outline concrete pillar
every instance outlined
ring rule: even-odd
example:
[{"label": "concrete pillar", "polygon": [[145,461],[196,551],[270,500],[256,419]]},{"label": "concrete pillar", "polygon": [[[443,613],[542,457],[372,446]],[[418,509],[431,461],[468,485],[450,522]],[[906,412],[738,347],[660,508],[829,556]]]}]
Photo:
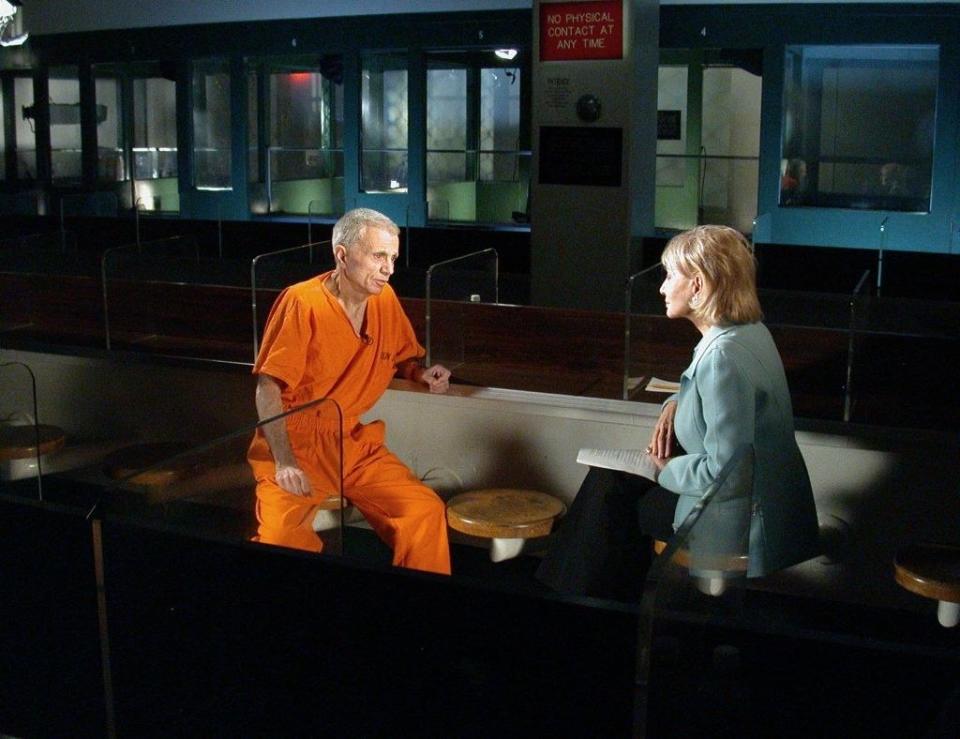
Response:
[{"label": "concrete pillar", "polygon": [[655,190],[659,2],[655,0],[534,0],[533,105],[533,169],[531,177],[531,247],[532,303],[591,309],[622,309],[624,283],[639,258],[640,238],[652,234]]}]

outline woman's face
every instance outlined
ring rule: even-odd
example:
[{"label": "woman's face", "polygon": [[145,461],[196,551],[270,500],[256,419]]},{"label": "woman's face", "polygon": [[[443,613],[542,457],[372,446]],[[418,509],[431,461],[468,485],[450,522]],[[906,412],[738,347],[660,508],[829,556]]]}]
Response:
[{"label": "woman's face", "polygon": [[659,290],[660,294],[664,296],[666,313],[667,317],[672,319],[679,318],[690,318],[692,314],[690,300],[699,290],[699,281],[694,277],[689,277],[676,270],[667,268],[666,276]]}]

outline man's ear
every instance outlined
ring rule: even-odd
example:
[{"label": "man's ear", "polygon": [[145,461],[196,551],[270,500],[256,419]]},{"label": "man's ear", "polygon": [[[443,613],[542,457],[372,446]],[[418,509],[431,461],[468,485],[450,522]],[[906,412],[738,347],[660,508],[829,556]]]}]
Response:
[{"label": "man's ear", "polygon": [[341,264],[345,263],[346,249],[343,245],[338,244],[334,250],[335,259],[336,263]]}]

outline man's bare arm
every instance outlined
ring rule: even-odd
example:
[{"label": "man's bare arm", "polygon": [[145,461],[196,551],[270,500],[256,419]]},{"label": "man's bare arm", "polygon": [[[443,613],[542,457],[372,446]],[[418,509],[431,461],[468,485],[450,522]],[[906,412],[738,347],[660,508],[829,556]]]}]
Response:
[{"label": "man's bare arm", "polygon": [[[284,419],[261,426],[274,458],[276,468],[275,477],[277,484],[288,492],[299,495],[309,495],[311,488],[305,473],[300,469],[294,456],[287,432]],[[263,421],[283,413],[280,386],[274,378],[265,374],[259,374],[256,391],[256,406],[259,419]]]},{"label": "man's bare arm", "polygon": [[403,378],[424,384],[434,393],[445,393],[449,388],[450,371],[442,365],[436,364],[429,368],[424,368],[419,359],[409,359],[397,366],[397,375]]}]

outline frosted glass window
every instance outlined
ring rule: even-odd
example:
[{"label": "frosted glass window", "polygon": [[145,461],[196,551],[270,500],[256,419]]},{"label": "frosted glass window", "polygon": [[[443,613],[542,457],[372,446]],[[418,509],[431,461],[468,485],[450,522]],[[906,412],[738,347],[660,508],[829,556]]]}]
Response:
[{"label": "frosted glass window", "polygon": [[491,181],[518,181],[520,158],[518,154],[519,145],[520,109],[520,69],[499,67],[480,69],[480,84],[479,179]]},{"label": "frosted glass window", "polygon": [[275,72],[270,75],[270,165],[272,182],[342,177],[342,109],[343,87],[330,76],[325,76],[321,70],[302,69],[297,71]]},{"label": "frosted glass window", "polygon": [[164,77],[146,77],[133,79],[133,176],[136,182],[136,206],[148,211],[179,211],[176,110],[176,82]]},{"label": "frosted glass window", "polygon": [[462,181],[471,176],[468,164],[467,109],[467,69],[451,67],[427,70],[427,184]]},{"label": "frosted glass window", "polygon": [[193,77],[193,116],[194,185],[199,189],[223,190],[231,188],[231,121],[229,68],[226,62],[206,61],[195,63]]},{"label": "frosted glass window", "polygon": [[95,75],[95,88],[97,131],[97,176],[100,181],[110,182],[127,180],[123,143],[121,109],[122,88],[120,79],[107,76],[99,76]]},{"label": "frosted glass window", "polygon": [[17,178],[23,180],[33,180],[37,178],[36,163],[36,146],[35,123],[34,118],[23,115],[24,108],[31,109],[34,103],[34,85],[32,77],[18,77],[14,78],[14,94],[15,126],[17,161]]},{"label": "frosted glass window", "polygon": [[53,180],[67,183],[80,181],[82,174],[82,156],[80,110],[80,98],[78,72],[77,67],[60,67],[50,69],[48,82],[49,90],[50,138],[51,148],[51,175]]},{"label": "frosted glass window", "polygon": [[[0,182],[6,178],[6,168],[3,164],[6,154],[6,143],[4,126],[0,125]],[[3,110],[3,92],[0,88],[0,110]]]},{"label": "frosted glass window", "polygon": [[408,77],[405,57],[386,54],[364,56],[362,67],[361,96],[361,190],[368,192],[407,192],[408,138]]},{"label": "frosted glass window", "polygon": [[876,45],[872,46],[791,46],[786,48],[780,204],[784,206],[812,206],[917,212],[929,212],[940,49],[935,46]]}]

